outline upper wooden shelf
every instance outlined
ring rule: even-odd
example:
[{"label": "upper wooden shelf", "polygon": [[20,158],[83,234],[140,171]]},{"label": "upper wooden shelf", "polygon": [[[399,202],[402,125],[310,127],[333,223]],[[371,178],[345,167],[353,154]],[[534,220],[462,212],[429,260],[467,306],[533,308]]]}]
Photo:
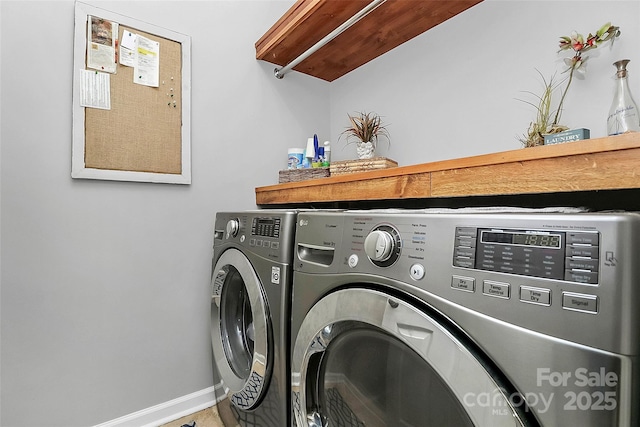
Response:
[{"label": "upper wooden shelf", "polygon": [[530,194],[640,188],[640,132],[548,146],[542,146],[409,166],[273,185],[255,188],[257,206],[280,205],[305,205],[324,202],[387,200]]},{"label": "upper wooden shelf", "polygon": [[[483,0],[387,0],[374,10],[295,67],[294,70],[328,81],[334,80],[469,8]],[[256,43],[256,59],[263,60],[282,66],[288,64],[369,4],[372,0],[298,0]]]}]

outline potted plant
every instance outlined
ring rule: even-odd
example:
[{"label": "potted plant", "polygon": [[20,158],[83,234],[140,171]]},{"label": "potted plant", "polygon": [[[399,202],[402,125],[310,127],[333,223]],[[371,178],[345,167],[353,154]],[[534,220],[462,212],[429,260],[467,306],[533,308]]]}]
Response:
[{"label": "potted plant", "polygon": [[[564,58],[564,62],[567,67],[562,73],[568,73],[568,77],[556,86],[551,78],[548,83],[543,77],[544,87],[543,95],[537,97],[539,102],[536,108],[538,113],[535,121],[531,123],[527,132],[520,140],[526,148],[544,144],[544,134],[554,134],[568,130],[570,128],[559,123],[563,110],[565,99],[574,77],[583,78],[586,71],[586,64],[588,57],[583,54],[610,41],[612,45],[615,39],[620,36],[620,28],[608,22],[598,29],[595,34],[589,33],[586,38],[574,30],[570,36],[560,36],[559,51],[573,50],[572,58]],[[552,94],[560,84],[567,82],[561,94],[559,103],[554,112],[551,108],[551,102]]]},{"label": "potted plant", "polygon": [[389,133],[386,128],[382,123],[381,117],[375,113],[361,112],[353,116],[348,114],[350,125],[341,133],[340,137],[346,135],[347,143],[355,143],[358,156],[359,159],[369,159],[374,157],[379,138],[386,138],[388,143],[390,143]]},{"label": "potted plant", "polygon": [[531,92],[527,92],[538,99],[538,104],[536,105],[528,101],[520,100],[536,108],[537,112],[535,121],[531,122],[526,134],[519,138],[522,144],[526,147],[531,147],[540,145],[544,145],[544,135],[547,134],[561,132],[568,129],[568,127],[553,123],[551,118],[553,113],[551,107],[552,95],[557,86],[553,81],[554,77],[547,81],[540,73],[544,86],[543,94],[539,96]]}]

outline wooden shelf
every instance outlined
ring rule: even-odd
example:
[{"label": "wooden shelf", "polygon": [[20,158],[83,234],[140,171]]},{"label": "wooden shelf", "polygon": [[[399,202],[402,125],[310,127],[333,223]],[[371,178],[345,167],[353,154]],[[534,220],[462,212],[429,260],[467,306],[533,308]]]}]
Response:
[{"label": "wooden shelf", "polygon": [[631,133],[622,135],[555,145],[534,147],[444,161],[289,183],[255,188],[257,206],[282,205],[307,205],[315,203],[355,201],[412,199],[530,194],[640,188],[640,133]]},{"label": "wooden shelf", "polygon": [[[388,0],[316,52],[296,66],[294,70],[328,81],[334,80],[471,7],[483,0]],[[255,43],[256,59],[263,60],[282,66],[288,64],[369,4],[371,0],[299,0]]]}]

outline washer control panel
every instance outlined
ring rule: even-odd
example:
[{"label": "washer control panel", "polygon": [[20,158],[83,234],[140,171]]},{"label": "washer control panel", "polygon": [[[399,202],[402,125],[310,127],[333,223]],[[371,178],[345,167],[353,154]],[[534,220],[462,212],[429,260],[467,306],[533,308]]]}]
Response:
[{"label": "washer control panel", "polygon": [[236,245],[274,261],[278,262],[292,258],[293,244],[293,237],[295,230],[297,211],[273,210],[268,212],[262,211],[220,212],[216,214],[216,219],[214,233],[214,253],[221,245]]},{"label": "washer control panel", "polygon": [[251,231],[251,235],[256,236],[269,237],[278,239],[280,236],[281,218],[272,216],[265,216],[263,217],[254,217],[252,220]]},{"label": "washer control panel", "polygon": [[599,232],[549,231],[518,229],[489,228],[458,226],[455,230],[453,265],[459,267],[515,274],[589,284],[598,284],[599,250]]}]

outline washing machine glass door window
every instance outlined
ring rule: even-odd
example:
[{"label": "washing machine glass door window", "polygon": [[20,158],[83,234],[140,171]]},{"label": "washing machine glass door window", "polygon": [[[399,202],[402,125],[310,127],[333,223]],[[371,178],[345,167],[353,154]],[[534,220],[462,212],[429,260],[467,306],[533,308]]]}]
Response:
[{"label": "washing machine glass door window", "polygon": [[220,316],[222,339],[224,351],[231,368],[238,377],[247,378],[250,374],[254,350],[254,333],[253,318],[249,298],[243,281],[238,271],[232,266],[225,266],[226,281],[222,291],[220,310]]},{"label": "washing machine glass door window", "polygon": [[215,265],[212,286],[212,308],[211,313],[213,354],[225,389],[231,396],[231,400],[239,409],[248,410],[257,406],[264,394],[271,372],[271,354],[269,350],[269,336],[271,332],[267,315],[268,311],[265,296],[260,282],[249,260],[238,249],[228,249],[220,257]]},{"label": "washing machine glass door window", "polygon": [[355,288],[337,291],[324,297],[313,306],[303,321],[295,342],[292,359],[292,395],[297,426],[419,427],[442,426],[511,427],[531,425],[524,414],[527,408],[517,408],[519,402],[504,384],[497,384],[477,354],[423,309],[375,290]]}]

